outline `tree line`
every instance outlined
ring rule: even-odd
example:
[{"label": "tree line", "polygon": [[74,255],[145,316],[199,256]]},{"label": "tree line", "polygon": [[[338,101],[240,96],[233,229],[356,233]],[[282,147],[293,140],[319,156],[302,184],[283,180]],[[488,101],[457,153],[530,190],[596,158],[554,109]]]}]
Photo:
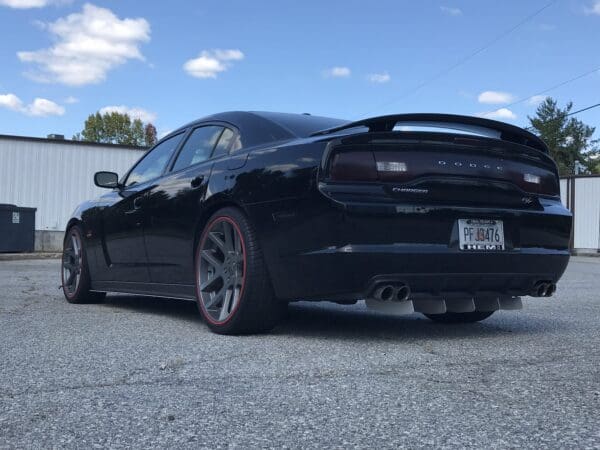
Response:
[{"label": "tree line", "polygon": [[102,113],[97,112],[94,114],[89,115],[84,124],[83,130],[73,136],[73,140],[101,143],[151,147],[157,142],[157,131],[155,127],[152,123],[144,123],[138,118],[133,119],[127,113],[111,112]]}]

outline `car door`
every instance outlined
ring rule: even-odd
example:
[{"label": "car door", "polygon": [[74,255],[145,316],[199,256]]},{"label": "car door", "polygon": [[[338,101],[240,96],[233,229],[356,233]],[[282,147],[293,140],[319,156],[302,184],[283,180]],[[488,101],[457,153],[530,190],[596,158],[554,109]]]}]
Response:
[{"label": "car door", "polygon": [[136,282],[150,282],[150,277],[144,239],[145,218],[143,208],[149,193],[155,185],[159,184],[159,180],[183,137],[183,133],[164,139],[152,149],[132,168],[123,181],[123,187],[114,193],[115,199],[113,204],[103,209],[102,217],[105,254],[108,266],[106,279],[113,281]]},{"label": "car door", "polygon": [[160,184],[152,188],[149,194],[146,211],[148,215],[145,240],[152,282],[175,285],[194,285],[193,260],[195,229],[197,217],[207,194],[207,187],[215,158],[226,153],[233,140],[234,132],[230,129],[214,123],[197,127],[190,132],[173,162],[169,173],[162,179]]}]

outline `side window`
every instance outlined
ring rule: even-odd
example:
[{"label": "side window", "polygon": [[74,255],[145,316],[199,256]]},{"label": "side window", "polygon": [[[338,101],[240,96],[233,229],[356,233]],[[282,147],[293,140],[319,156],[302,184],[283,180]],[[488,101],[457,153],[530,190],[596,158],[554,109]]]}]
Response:
[{"label": "side window", "polygon": [[125,184],[127,186],[144,182],[157,177],[161,175],[168,162],[183,136],[183,132],[160,143],[148,152],[137,164],[129,174]]},{"label": "side window", "polygon": [[216,146],[214,151],[214,155],[220,155],[225,154],[232,149],[233,151],[232,145],[235,141],[239,143],[239,138],[237,138],[236,133],[229,128],[225,128]]},{"label": "side window", "polygon": [[223,130],[223,127],[217,126],[205,126],[203,127],[195,128],[183,146],[173,167],[173,172],[197,163],[204,161],[210,158],[214,148]]}]

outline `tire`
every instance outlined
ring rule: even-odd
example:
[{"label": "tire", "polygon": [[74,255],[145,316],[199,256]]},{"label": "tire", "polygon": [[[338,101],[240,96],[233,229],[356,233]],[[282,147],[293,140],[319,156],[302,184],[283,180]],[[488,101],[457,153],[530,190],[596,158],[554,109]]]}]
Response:
[{"label": "tire", "polygon": [[474,312],[457,313],[449,312],[442,314],[423,314],[428,318],[434,322],[450,324],[467,323],[472,323],[484,320],[491,316],[495,311],[472,311]]},{"label": "tire", "polygon": [[83,242],[83,235],[80,225],[75,225],[68,229],[65,234],[61,267],[61,284],[65,297],[69,303],[77,304],[94,303],[102,302],[107,293],[91,291],[91,281],[85,248]]},{"label": "tire", "polygon": [[267,332],[274,328],[283,316],[287,303],[276,300],[257,238],[253,228],[244,214],[236,208],[228,207],[215,212],[208,221],[198,242],[195,255],[196,293],[198,308],[204,320],[212,331],[221,334],[247,334]]}]

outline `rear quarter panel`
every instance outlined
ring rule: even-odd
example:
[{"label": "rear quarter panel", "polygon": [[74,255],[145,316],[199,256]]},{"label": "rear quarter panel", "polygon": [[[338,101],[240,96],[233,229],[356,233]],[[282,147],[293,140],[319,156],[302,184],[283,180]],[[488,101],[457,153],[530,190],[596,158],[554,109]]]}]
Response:
[{"label": "rear quarter panel", "polygon": [[296,255],[335,241],[340,234],[331,224],[342,220],[342,211],[331,207],[332,202],[323,196],[317,188],[317,175],[327,141],[318,141],[257,150],[250,153],[246,165],[234,175],[234,182],[231,189],[231,197],[240,202],[255,227],[257,234],[276,293],[284,292],[287,278],[284,268],[286,257]]}]

